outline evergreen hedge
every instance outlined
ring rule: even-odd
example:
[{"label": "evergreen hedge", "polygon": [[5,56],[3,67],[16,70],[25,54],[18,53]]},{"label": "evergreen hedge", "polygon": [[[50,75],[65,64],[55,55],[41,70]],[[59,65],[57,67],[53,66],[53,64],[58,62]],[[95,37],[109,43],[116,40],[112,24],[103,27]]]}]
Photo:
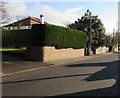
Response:
[{"label": "evergreen hedge", "polygon": [[32,45],[39,46],[56,46],[54,47],[59,49],[64,48],[72,48],[77,49],[84,48],[86,47],[87,37],[86,33],[85,32],[72,29],[64,27],[58,26],[47,24],[36,24],[32,26]]},{"label": "evergreen hedge", "polygon": [[26,29],[22,30],[2,30],[2,47],[22,47],[26,46],[31,43],[31,30],[29,29]]},{"label": "evergreen hedge", "polygon": [[36,24],[32,26],[32,29],[16,30],[2,30],[2,46],[5,47],[19,47],[36,46],[56,46],[54,47],[60,49],[63,48],[72,48],[76,49],[85,48],[87,40],[87,36],[85,32],[80,31],[72,29],[59,26],[52,25],[48,24]]}]

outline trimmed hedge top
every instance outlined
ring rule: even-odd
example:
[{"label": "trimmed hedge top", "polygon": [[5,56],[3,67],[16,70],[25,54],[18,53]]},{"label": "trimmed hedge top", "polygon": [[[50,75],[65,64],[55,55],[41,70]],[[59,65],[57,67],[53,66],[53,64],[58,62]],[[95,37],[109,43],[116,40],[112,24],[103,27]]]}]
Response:
[{"label": "trimmed hedge top", "polygon": [[87,37],[86,33],[81,31],[76,30],[64,27],[58,26],[47,24],[36,24],[32,26],[32,45],[41,46],[56,46],[54,47],[59,49],[64,48],[72,48],[77,49],[84,48],[86,47]]},{"label": "trimmed hedge top", "polygon": [[63,48],[72,48],[77,49],[84,48],[86,47],[87,37],[86,33],[84,32],[72,29],[59,26],[52,25],[48,24],[36,24],[32,26],[32,29],[16,30],[3,30],[2,33],[2,46],[5,47],[20,47],[24,46],[22,47],[33,46],[56,46],[54,47],[60,49]]}]

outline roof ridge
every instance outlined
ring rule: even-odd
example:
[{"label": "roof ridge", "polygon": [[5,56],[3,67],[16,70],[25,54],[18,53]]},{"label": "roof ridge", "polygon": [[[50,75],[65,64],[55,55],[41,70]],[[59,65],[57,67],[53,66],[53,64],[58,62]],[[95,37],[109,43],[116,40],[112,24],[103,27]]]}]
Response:
[{"label": "roof ridge", "polygon": [[36,17],[32,17],[30,18],[35,18],[40,20],[40,19]]},{"label": "roof ridge", "polygon": [[[31,21],[30,23],[27,23],[27,20],[31,20],[30,21],[32,20],[32,24],[36,24],[41,23],[39,18],[29,16],[29,17],[24,18],[26,19],[22,19],[18,21],[14,22],[4,26],[4,27],[11,26],[16,26],[20,24],[21,23],[23,23],[25,25],[31,25]],[[48,24],[46,21],[44,22],[47,24]]]}]

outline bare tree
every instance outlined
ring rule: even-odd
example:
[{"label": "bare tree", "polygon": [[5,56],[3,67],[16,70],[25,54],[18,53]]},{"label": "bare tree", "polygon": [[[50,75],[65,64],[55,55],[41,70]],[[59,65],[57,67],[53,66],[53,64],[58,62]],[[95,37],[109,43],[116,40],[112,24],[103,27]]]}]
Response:
[{"label": "bare tree", "polygon": [[63,21],[62,23],[67,27],[72,23],[69,21]]},{"label": "bare tree", "polygon": [[0,24],[5,24],[9,22],[11,18],[10,17],[6,7],[5,6],[6,3],[0,1]]},{"label": "bare tree", "polygon": [[[17,21],[19,21],[29,17],[30,16],[24,16],[20,15],[22,16],[16,16]],[[17,28],[18,29],[20,29],[22,27],[22,23],[21,22]]]},{"label": "bare tree", "polygon": [[24,16],[20,15],[22,16],[16,16],[17,21],[19,21],[23,19],[30,17],[28,16]]}]

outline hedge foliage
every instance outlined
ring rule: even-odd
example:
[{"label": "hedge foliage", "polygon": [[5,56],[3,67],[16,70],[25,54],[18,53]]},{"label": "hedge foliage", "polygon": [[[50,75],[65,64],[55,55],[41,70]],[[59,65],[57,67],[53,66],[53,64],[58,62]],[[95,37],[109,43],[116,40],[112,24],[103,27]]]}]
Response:
[{"label": "hedge foliage", "polygon": [[2,33],[2,46],[5,47],[23,47],[27,46],[26,47],[31,45],[32,46],[56,46],[54,47],[60,49],[63,48],[72,48],[77,49],[84,48],[86,46],[87,38],[86,33],[84,32],[72,29],[59,26],[52,25],[48,24],[36,24],[32,26],[32,29],[16,30],[3,30]]},{"label": "hedge foliage", "polygon": [[56,46],[54,47],[59,49],[64,48],[72,48],[77,49],[84,48],[86,47],[87,37],[86,33],[81,31],[76,30],[64,27],[58,26],[47,24],[36,24],[32,26],[32,45],[41,46]]},{"label": "hedge foliage", "polygon": [[2,47],[19,47],[26,46],[31,43],[31,30],[29,29],[26,29],[22,30],[2,30]]}]

